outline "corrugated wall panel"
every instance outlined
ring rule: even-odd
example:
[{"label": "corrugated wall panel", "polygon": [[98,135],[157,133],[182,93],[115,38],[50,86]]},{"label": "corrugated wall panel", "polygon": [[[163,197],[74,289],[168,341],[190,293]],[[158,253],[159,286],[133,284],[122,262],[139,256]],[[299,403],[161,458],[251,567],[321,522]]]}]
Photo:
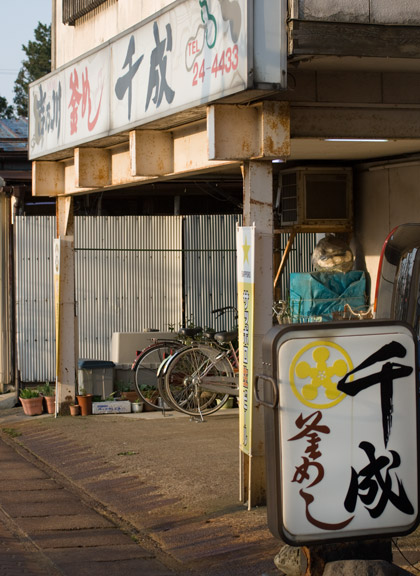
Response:
[{"label": "corrugated wall panel", "polygon": [[79,327],[79,355],[84,358],[109,359],[112,332],[138,332],[148,328],[167,330],[170,325],[179,326],[182,316],[182,217],[146,216],[125,217],[76,217],[76,279]]},{"label": "corrugated wall panel", "polygon": [[237,215],[196,215],[185,217],[184,226],[184,284],[185,306],[185,319],[203,327],[211,327],[217,330],[229,329],[235,325],[234,314],[228,314],[225,318],[215,319],[212,310],[229,305],[237,307],[236,265],[236,223],[242,221],[242,217]]},{"label": "corrugated wall panel", "polygon": [[25,382],[40,382],[54,379],[55,369],[55,328],[54,305],[53,264],[53,240],[55,233],[55,217],[25,217],[15,218],[16,258],[15,256],[16,272],[17,348],[18,367],[21,379]]},{"label": "corrugated wall panel", "polygon": [[[219,331],[234,324],[233,316],[215,321],[211,310],[228,305],[236,305],[236,223],[242,217],[228,215],[224,216],[152,217],[76,217],[76,293],[79,330],[79,356],[109,360],[112,332],[136,332],[148,328],[167,330],[171,324],[176,328],[183,324],[182,303],[184,285],[185,318],[205,327],[213,327]],[[53,270],[53,240],[55,233],[55,217],[17,217],[15,221],[16,256],[16,294],[17,314],[18,366],[22,382],[53,380],[55,376],[55,336]],[[303,234],[297,237],[281,281],[283,293],[288,295],[288,279],[290,272],[309,271],[312,267],[310,262],[315,242],[315,235]],[[288,239],[286,234],[282,239],[283,250]]]}]

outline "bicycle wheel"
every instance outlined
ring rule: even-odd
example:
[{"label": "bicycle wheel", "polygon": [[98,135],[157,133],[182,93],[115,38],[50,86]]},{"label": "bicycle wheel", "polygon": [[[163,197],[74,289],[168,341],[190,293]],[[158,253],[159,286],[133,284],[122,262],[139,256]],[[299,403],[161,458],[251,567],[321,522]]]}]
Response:
[{"label": "bicycle wheel", "polygon": [[224,357],[220,358],[220,351],[207,346],[193,346],[177,352],[165,367],[164,382],[166,395],[170,403],[180,411],[193,416],[210,414],[220,409],[227,401],[230,395],[226,390],[218,391],[223,384],[223,379],[228,378],[232,379],[234,375],[233,369],[228,359]]},{"label": "bicycle wheel", "polygon": [[164,341],[153,344],[147,348],[139,355],[135,368],[135,384],[139,395],[144,402],[149,406],[155,409],[164,408],[157,405],[160,394],[157,372],[162,363],[177,350],[183,347],[183,343],[175,341]]}]

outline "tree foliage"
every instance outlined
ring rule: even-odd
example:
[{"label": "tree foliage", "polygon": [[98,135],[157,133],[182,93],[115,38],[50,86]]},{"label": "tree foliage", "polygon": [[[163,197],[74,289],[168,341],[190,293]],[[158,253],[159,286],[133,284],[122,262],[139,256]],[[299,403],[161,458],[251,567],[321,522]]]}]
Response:
[{"label": "tree foliage", "polygon": [[13,106],[8,104],[7,99],[4,97],[0,96],[0,118],[7,118],[9,119],[14,117],[14,111]]},{"label": "tree foliage", "polygon": [[19,117],[28,117],[28,87],[30,83],[47,74],[51,71],[51,25],[46,25],[39,22],[34,32],[35,40],[29,41],[27,45],[22,45],[22,49],[27,57],[22,61],[22,66],[15,81],[14,90],[14,103],[16,107],[16,112]]}]

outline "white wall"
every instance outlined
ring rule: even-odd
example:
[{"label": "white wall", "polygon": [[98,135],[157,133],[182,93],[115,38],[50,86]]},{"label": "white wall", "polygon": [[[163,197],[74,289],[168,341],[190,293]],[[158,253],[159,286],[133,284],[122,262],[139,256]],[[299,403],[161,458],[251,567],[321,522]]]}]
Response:
[{"label": "white wall", "polygon": [[[55,0],[56,60],[56,67],[59,67],[94,48],[139,22],[151,16],[171,4],[173,0],[109,0],[76,22],[75,27],[62,24],[62,0]],[[290,12],[293,18],[312,20],[382,24],[420,25],[420,2],[416,0],[400,0],[396,2],[380,0],[289,0]]]},{"label": "white wall", "polygon": [[358,249],[358,267],[364,262],[371,279],[371,302],[373,303],[379,259],[383,244],[390,231],[398,225],[411,222],[420,222],[420,161],[411,163],[394,165],[386,164],[379,166],[363,166],[355,176],[356,237]]},{"label": "white wall", "polygon": [[55,26],[57,38],[55,60],[57,68],[96,47],[113,37],[171,4],[171,0],[109,0],[102,5],[85,16],[77,20],[75,26],[63,25],[62,20],[62,0],[55,0],[56,6],[56,19]]}]

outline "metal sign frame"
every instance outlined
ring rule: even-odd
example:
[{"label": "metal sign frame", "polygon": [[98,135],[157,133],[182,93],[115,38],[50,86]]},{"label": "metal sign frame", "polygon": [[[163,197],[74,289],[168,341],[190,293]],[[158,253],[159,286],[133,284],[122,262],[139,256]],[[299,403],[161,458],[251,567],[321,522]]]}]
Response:
[{"label": "metal sign frame", "polygon": [[266,336],[263,345],[263,359],[267,370],[255,387],[264,404],[266,435],[267,497],[268,525],[273,534],[292,545],[302,545],[408,534],[419,525],[419,478],[418,405],[419,401],[417,337],[409,325],[400,322],[366,321],[295,324],[273,328]]}]

